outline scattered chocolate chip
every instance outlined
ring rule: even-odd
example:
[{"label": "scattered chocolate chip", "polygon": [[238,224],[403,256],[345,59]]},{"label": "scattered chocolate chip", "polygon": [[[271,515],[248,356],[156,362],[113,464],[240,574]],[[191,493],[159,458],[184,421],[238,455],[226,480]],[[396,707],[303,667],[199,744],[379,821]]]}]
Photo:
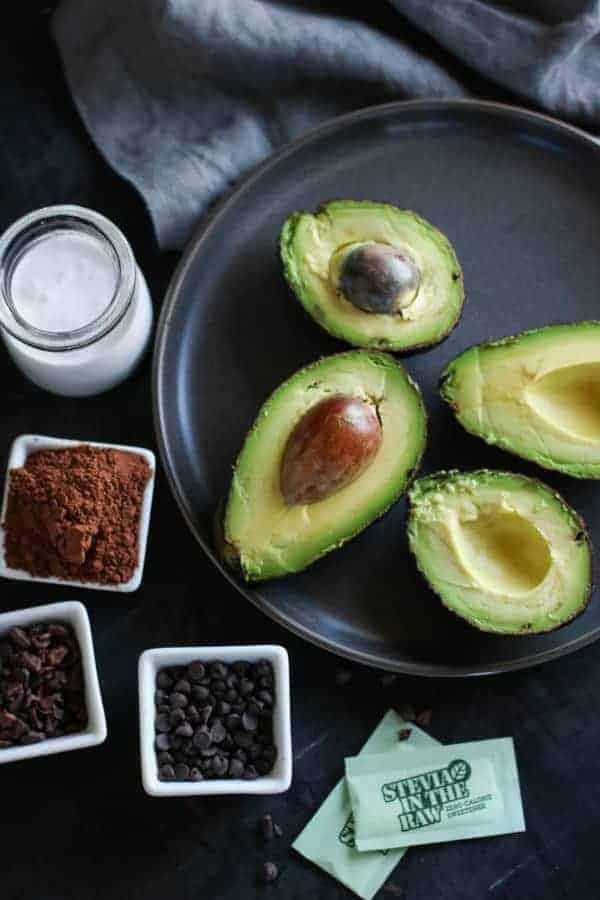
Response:
[{"label": "scattered chocolate chip", "polygon": [[283,835],[283,831],[280,826],[276,823],[274,825],[274,832],[276,837],[282,837]]},{"label": "scattered chocolate chip", "polygon": [[271,841],[274,836],[274,825],[272,817],[270,814],[267,814],[262,817],[261,822],[261,828],[264,841]]},{"label": "scattered chocolate chip", "polygon": [[415,720],[416,724],[423,728],[427,728],[431,724],[432,716],[432,710],[428,708],[422,710],[416,715]]},{"label": "scattered chocolate chip", "polygon": [[410,736],[412,732],[412,728],[402,728],[398,733],[398,739],[399,741],[403,741],[407,740]]},{"label": "scattered chocolate chip", "polygon": [[278,878],[279,872],[277,865],[273,862],[264,862],[261,868],[259,875],[261,880],[266,883],[274,882]]}]

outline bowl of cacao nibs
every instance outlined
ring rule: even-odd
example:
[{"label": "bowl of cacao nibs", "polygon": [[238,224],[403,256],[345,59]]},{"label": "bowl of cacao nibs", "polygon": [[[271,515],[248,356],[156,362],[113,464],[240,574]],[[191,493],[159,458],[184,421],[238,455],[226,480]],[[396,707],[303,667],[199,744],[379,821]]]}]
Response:
[{"label": "bowl of cacao nibs", "polygon": [[0,764],[94,746],[106,739],[106,722],[98,678],[89,619],[85,608],[80,602],[63,602],[0,614]]},{"label": "bowl of cacao nibs", "polygon": [[283,647],[274,645],[161,648],[144,651],[139,662],[140,738],[143,789],[151,796],[182,796],[236,794],[277,794],[289,789],[292,775],[292,751],[288,654]]}]

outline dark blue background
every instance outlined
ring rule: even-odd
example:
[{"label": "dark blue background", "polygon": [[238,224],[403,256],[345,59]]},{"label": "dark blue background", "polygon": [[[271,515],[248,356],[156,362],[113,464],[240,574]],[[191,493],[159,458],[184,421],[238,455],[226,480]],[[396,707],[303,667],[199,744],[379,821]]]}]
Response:
[{"label": "dark blue background", "polygon": [[[3,900],[217,900],[250,900],[269,894],[299,900],[346,897],[350,894],[288,849],[290,844],[341,774],[344,756],[354,754],[390,705],[432,706],[431,734],[446,743],[509,735],[515,736],[528,830],[525,834],[411,850],[379,896],[414,900],[593,899],[600,896],[599,725],[600,647],[596,646],[541,668],[477,681],[434,681],[400,678],[393,687],[382,687],[378,673],[352,665],[349,686],[336,687],[335,672],[345,663],[294,638],[262,616],[219,578],[190,536],[159,471],[143,588],[133,596],[9,582],[1,583],[0,611],[65,599],[80,599],[89,608],[109,729],[107,744],[92,750],[0,767],[0,895]],[[151,799],[142,792],[138,756],[136,668],[139,651],[155,645],[277,641],[287,647],[291,657],[295,775],[288,794],[272,798],[215,798],[193,801]],[[27,211],[49,203],[74,202],[100,209],[125,231],[150,282],[157,309],[177,257],[158,252],[143,205],[135,193],[104,164],[83,129],[71,101],[48,30],[49,5],[33,0],[10,5],[11,28],[5,16],[0,33],[0,229]],[[0,351],[2,410],[0,417],[0,464],[4,467],[11,440],[21,432],[154,446],[150,398],[150,360],[129,383],[102,397],[82,401],[50,397],[28,383]],[[258,834],[259,818],[269,811],[284,829],[284,837],[265,847]],[[279,883],[267,887],[257,884],[256,869],[269,857],[281,867]]]}]

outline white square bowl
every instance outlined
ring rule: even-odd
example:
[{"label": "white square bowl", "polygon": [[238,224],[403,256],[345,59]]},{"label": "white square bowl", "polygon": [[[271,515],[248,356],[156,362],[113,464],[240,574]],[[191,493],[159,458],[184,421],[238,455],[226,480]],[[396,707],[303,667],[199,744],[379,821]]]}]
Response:
[{"label": "white square bowl", "polygon": [[[145,791],[155,797],[178,796],[183,797],[234,794],[275,794],[284,792],[290,787],[292,776],[292,756],[289,663],[287,651],[279,645],[259,645],[237,646],[223,646],[177,647],[149,649],[140,656],[138,671],[139,681],[140,741],[142,780]],[[157,672],[164,667],[188,665],[195,660],[206,662],[222,661],[228,664],[240,660],[255,662],[267,659],[273,665],[275,700],[273,715],[273,737],[278,753],[272,773],[254,780],[234,779],[209,779],[197,782],[173,781],[161,781],[158,777],[158,767],[155,748],[155,707],[154,698]]]},{"label": "white square bowl", "polygon": [[[36,435],[21,435],[13,442],[9,456],[0,517],[0,576],[12,579],[55,584],[90,589],[123,592],[132,592],[138,589],[141,584],[146,552],[156,468],[155,455],[150,451],[141,447],[63,439]],[[145,458],[153,471],[146,486],[142,503],[138,539],[138,563],[131,578],[127,582],[116,584],[102,584],[91,582],[34,576],[24,570],[8,567],[5,558],[5,533],[1,525],[5,519],[9,488],[9,471],[24,465],[28,456],[35,451],[46,449],[62,449],[81,445],[118,450],[135,453]]]},{"label": "white square bowl", "polygon": [[98,678],[92,637],[89,619],[86,608],[80,602],[69,601],[60,603],[51,604],[0,614],[0,638],[14,626],[27,627],[37,623],[46,622],[66,623],[72,627],[80,648],[84,685],[85,700],[88,716],[88,723],[85,730],[74,734],[47,739],[36,744],[0,749],[0,764],[91,747],[102,743],[106,738],[107,732],[105,715]]}]

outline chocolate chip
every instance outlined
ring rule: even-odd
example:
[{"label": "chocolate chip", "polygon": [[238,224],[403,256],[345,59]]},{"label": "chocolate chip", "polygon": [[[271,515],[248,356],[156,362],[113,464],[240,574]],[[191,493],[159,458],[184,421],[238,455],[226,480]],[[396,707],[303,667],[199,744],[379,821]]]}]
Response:
[{"label": "chocolate chip", "polygon": [[158,754],[158,761],[161,765],[165,764],[169,764],[173,763],[174,759],[173,755],[167,751],[163,751]]},{"label": "chocolate chip", "polygon": [[206,686],[198,685],[192,688],[191,695],[194,701],[200,704],[204,704],[208,699],[210,695],[209,689]]},{"label": "chocolate chip", "polygon": [[185,708],[188,704],[188,699],[186,695],[180,692],[174,692],[170,694],[169,701],[172,708]]},{"label": "chocolate chip", "polygon": [[253,693],[255,687],[253,682],[246,678],[242,678],[240,682],[239,689],[240,694],[245,697]]},{"label": "chocolate chip", "polygon": [[233,778],[242,778],[244,771],[244,762],[236,757],[232,757],[229,762],[228,775]]},{"label": "chocolate chip", "polygon": [[264,841],[271,841],[274,836],[274,825],[272,817],[270,814],[267,814],[262,817],[261,822],[261,828]]},{"label": "chocolate chip", "polygon": [[189,680],[193,683],[196,684],[202,680],[205,676],[205,668],[202,662],[196,661],[191,663],[188,667],[187,672]]},{"label": "chocolate chip", "polygon": [[241,729],[241,716],[235,713],[231,713],[225,721],[226,727],[231,731],[235,731]]},{"label": "chocolate chip", "polygon": [[221,778],[227,773],[229,765],[227,759],[223,756],[219,755],[215,755],[212,762],[212,770],[216,778]]},{"label": "chocolate chip", "polygon": [[407,740],[410,736],[412,732],[412,728],[402,728],[398,733],[398,739],[399,741],[403,741]]},{"label": "chocolate chip", "polygon": [[248,764],[245,769],[243,777],[246,780],[253,780],[258,777],[258,773],[256,769],[253,764]]},{"label": "chocolate chip", "polygon": [[177,728],[181,723],[185,721],[186,715],[182,708],[176,708],[170,710],[169,717],[170,724],[172,728]]},{"label": "chocolate chip", "polygon": [[271,883],[278,879],[279,871],[277,865],[273,862],[264,862],[259,874],[262,881],[266,883]]},{"label": "chocolate chip", "polygon": [[166,781],[175,780],[175,770],[172,765],[168,764],[160,766],[159,773],[159,778]]},{"label": "chocolate chip", "polygon": [[184,763],[178,763],[175,767],[175,777],[179,780],[185,780],[188,778],[190,771],[188,765]]},{"label": "chocolate chip", "polygon": [[157,676],[156,682],[159,688],[167,690],[172,687],[173,681],[169,674],[166,670],[160,670]]},{"label": "chocolate chip", "polygon": [[222,680],[226,678],[228,674],[229,670],[228,666],[224,663],[220,661],[216,661],[210,665],[210,674],[213,679]]},{"label": "chocolate chip", "polygon": [[212,715],[213,711],[213,707],[209,705],[202,707],[199,711],[199,716],[200,720],[203,724],[207,724]]},{"label": "chocolate chip", "polygon": [[243,714],[241,718],[242,727],[245,731],[252,732],[257,730],[258,724],[258,719],[255,713],[247,711]]},{"label": "chocolate chip", "polygon": [[231,688],[225,694],[225,701],[230,704],[235,704],[239,699],[239,695],[236,690]]},{"label": "chocolate chip", "polygon": [[189,722],[185,722],[178,726],[175,732],[176,734],[185,738],[191,738],[194,734],[194,730],[192,726]]},{"label": "chocolate chip", "polygon": [[183,694],[189,696],[191,692],[191,686],[190,682],[184,679],[180,679],[175,683],[173,690]]},{"label": "chocolate chip", "polygon": [[227,687],[224,681],[220,680],[216,680],[212,682],[211,688],[212,692],[215,697],[220,697],[224,695],[227,691]]},{"label": "chocolate chip", "polygon": [[155,722],[155,728],[157,732],[167,732],[170,730],[171,724],[169,715],[163,713],[157,716]]},{"label": "chocolate chip", "polygon": [[201,726],[194,732],[193,741],[194,746],[201,750],[210,746],[211,742],[211,737],[209,729],[205,726]]},{"label": "chocolate chip", "polygon": [[155,746],[158,751],[165,751],[170,749],[171,745],[171,740],[169,735],[165,733],[159,733],[155,739]]},{"label": "chocolate chip", "polygon": [[283,832],[280,826],[276,823],[274,824],[274,828],[275,836],[277,837],[281,837],[283,836]]},{"label": "chocolate chip", "polygon": [[238,731],[233,734],[233,739],[236,745],[241,748],[248,748],[252,744],[253,740],[252,733],[242,731]]},{"label": "chocolate chip", "polygon": [[224,701],[220,701],[217,703],[216,712],[221,717],[227,716],[231,711],[231,706],[228,702]]},{"label": "chocolate chip", "polygon": [[428,708],[422,710],[416,715],[415,720],[416,724],[423,728],[427,728],[431,724],[432,716],[432,710]]},{"label": "chocolate chip", "polygon": [[258,691],[258,697],[265,705],[269,706],[273,706],[273,696],[269,691],[265,690]]},{"label": "chocolate chip", "polygon": [[216,721],[212,726],[210,732],[211,739],[215,743],[221,743],[224,739],[227,733],[223,725],[220,721]]}]

